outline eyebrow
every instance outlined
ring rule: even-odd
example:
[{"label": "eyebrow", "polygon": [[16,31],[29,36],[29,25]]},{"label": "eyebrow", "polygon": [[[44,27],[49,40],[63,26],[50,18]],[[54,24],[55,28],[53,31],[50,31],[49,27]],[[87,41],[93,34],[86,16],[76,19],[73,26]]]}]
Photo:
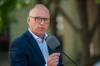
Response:
[{"label": "eyebrow", "polygon": [[47,19],[51,19],[49,18],[42,17],[40,16],[31,16],[29,17],[36,18],[40,18]]}]

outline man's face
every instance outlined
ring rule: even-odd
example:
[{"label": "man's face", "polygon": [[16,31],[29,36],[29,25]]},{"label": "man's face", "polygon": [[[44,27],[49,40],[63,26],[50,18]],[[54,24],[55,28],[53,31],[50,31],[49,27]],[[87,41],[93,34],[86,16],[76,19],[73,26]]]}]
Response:
[{"label": "man's face", "polygon": [[48,12],[47,11],[40,9],[42,10],[37,9],[37,10],[32,11],[32,15],[30,17],[29,15],[28,22],[29,28],[30,28],[32,32],[38,36],[43,36],[48,29],[49,24],[50,20],[50,16]]}]

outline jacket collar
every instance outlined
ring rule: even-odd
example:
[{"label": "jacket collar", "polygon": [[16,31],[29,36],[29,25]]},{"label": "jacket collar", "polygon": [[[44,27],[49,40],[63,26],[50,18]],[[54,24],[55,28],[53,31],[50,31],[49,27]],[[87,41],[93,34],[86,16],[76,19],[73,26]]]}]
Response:
[{"label": "jacket collar", "polygon": [[33,49],[34,47],[35,52],[38,56],[38,57],[41,61],[41,62],[45,64],[46,63],[41,51],[38,45],[38,44],[35,39],[29,31],[26,31],[25,34],[24,34],[27,39],[27,41],[28,41],[31,46],[32,44]]}]

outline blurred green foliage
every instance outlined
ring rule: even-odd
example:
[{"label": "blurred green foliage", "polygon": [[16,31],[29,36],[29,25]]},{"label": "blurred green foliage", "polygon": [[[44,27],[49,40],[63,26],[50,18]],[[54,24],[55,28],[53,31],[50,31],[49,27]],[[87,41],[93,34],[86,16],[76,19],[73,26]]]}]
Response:
[{"label": "blurred green foliage", "polygon": [[0,16],[0,33],[2,30],[2,20]]},{"label": "blurred green foliage", "polygon": [[9,18],[9,14],[15,9],[25,8],[29,6],[31,6],[35,3],[44,3],[44,4],[49,2],[51,0],[0,0],[0,36],[5,34],[6,31],[6,35],[8,31],[8,34],[10,29],[9,28],[10,24],[12,21],[11,20],[13,20],[14,16],[12,19]]},{"label": "blurred green foliage", "polygon": [[8,29],[9,24],[10,20],[8,18],[8,13],[12,11],[10,10],[13,10],[15,8],[15,4],[16,0],[1,0],[0,3],[0,35],[3,35],[3,32],[6,32],[3,30]]},{"label": "blurred green foliage", "polygon": [[8,32],[9,28],[11,22],[11,18],[10,20],[9,15],[14,9],[22,8],[27,6],[30,5],[31,1],[32,0],[0,0],[0,36],[6,34],[3,32],[7,32],[5,33],[9,32],[9,30]]},{"label": "blurred green foliage", "polygon": [[96,3],[99,4],[100,4],[100,0],[96,0]]}]

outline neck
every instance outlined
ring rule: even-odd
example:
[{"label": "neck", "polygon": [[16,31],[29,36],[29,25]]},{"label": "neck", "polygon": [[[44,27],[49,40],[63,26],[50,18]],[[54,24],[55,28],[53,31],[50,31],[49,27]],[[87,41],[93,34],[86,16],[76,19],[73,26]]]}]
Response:
[{"label": "neck", "polygon": [[44,38],[45,34],[41,34],[33,32],[32,31],[30,28],[28,30],[33,33],[37,36],[42,39]]}]

